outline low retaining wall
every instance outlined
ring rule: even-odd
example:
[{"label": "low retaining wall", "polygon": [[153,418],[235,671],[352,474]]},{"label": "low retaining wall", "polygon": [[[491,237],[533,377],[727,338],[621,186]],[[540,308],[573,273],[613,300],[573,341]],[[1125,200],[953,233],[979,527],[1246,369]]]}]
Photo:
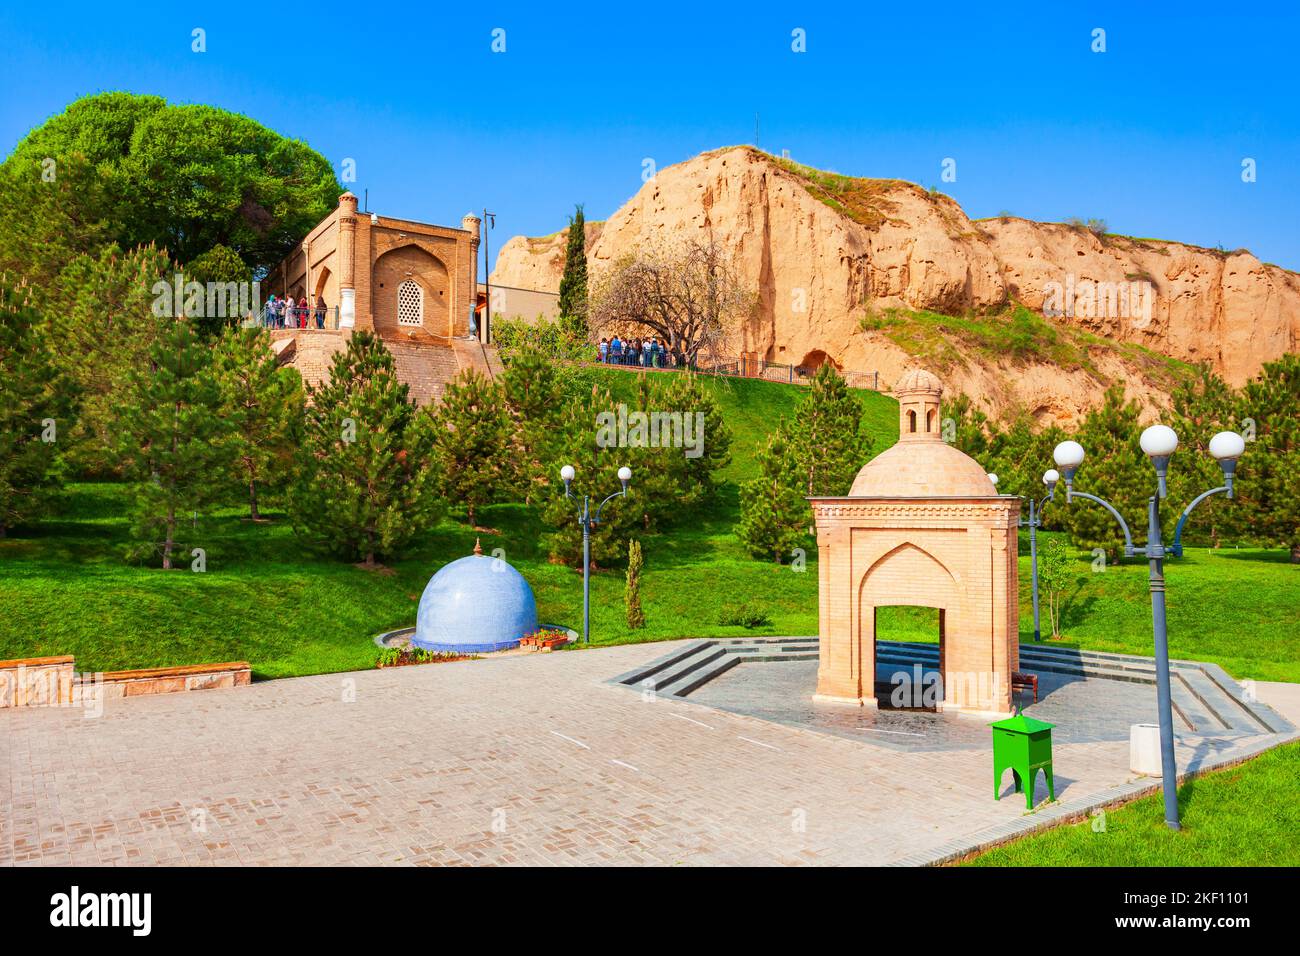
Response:
[{"label": "low retaining wall", "polygon": [[76,674],[73,656],[62,656],[0,661],[0,708],[13,707],[64,706],[81,702],[89,693],[106,698],[119,698],[242,686],[251,683],[251,668],[246,661],[108,672],[100,674]]}]

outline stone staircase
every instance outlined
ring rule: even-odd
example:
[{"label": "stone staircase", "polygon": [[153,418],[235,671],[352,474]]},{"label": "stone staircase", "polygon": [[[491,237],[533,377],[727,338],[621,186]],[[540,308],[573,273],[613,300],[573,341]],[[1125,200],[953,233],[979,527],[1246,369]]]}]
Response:
[{"label": "stone staircase", "polygon": [[[614,678],[612,682],[674,698],[683,698],[728,670],[745,662],[818,660],[818,640],[814,637],[777,637],[698,640],[655,661]],[[1291,724],[1266,705],[1249,699],[1241,686],[1216,664],[1178,660],[1171,662],[1171,694],[1176,730],[1198,734],[1282,734],[1294,730]],[[1021,644],[1019,670],[1045,677],[1098,679],[1155,685],[1155,666],[1152,658],[1059,647]],[[927,669],[939,668],[938,644],[879,641],[876,648],[877,665],[920,666]]]}]

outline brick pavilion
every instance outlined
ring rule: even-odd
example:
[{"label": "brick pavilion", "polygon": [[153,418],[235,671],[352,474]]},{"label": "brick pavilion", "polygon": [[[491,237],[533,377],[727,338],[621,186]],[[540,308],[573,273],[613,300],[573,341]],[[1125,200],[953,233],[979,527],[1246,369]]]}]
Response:
[{"label": "brick pavilion", "polygon": [[940,381],[927,371],[908,371],[894,389],[899,402],[900,441],[867,463],[858,474],[848,496],[812,498],[819,553],[819,666],[816,699],[875,707],[876,609],[883,606],[920,606],[938,609],[940,653],[941,710],[1003,716],[1012,712],[1011,674],[1018,668],[1017,496],[999,495],[981,465],[940,438]]}]

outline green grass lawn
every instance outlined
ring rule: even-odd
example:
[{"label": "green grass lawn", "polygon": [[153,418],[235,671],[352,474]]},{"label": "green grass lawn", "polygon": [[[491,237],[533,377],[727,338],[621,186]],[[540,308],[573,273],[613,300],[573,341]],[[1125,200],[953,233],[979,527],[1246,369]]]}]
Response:
[{"label": "green grass lawn", "polygon": [[[370,667],[375,661],[374,633],[413,624],[419,595],[434,570],[472,550],[476,534],[462,522],[449,517],[408,555],[382,572],[370,572],[305,551],[280,512],[270,511],[268,523],[251,524],[237,507],[201,517],[195,536],[207,552],[207,572],[167,572],[128,565],[121,556],[127,533],[128,489],[116,484],[72,484],[61,514],[0,541],[0,659],[74,653],[80,669],[105,670],[243,659],[252,663],[256,677],[279,677]],[[597,644],[712,636],[816,634],[817,630],[816,549],[808,538],[805,572],[749,558],[732,532],[738,514],[738,483],[753,473],[755,453],[779,418],[792,412],[802,388],[753,380],[709,379],[734,433],[733,458],[713,507],[700,519],[643,540],[646,564],[641,593],[649,624],[633,632],[624,623],[622,570],[596,573],[592,585],[593,640]],[[1199,551],[1168,568],[1171,647],[1174,656],[1215,660],[1238,678],[1300,680],[1293,623],[1300,618],[1300,569],[1285,563],[1283,552],[1244,551],[1213,554]],[[1094,575],[1081,555],[1078,584],[1065,614],[1065,644],[1150,654],[1151,628],[1143,564],[1129,563]],[[542,621],[581,627],[581,572],[549,563],[539,543],[542,528],[534,511],[515,504],[485,508],[479,522],[501,533],[482,536],[485,551],[499,547],[533,585]],[[880,612],[881,639],[937,640],[937,614],[927,609],[903,608]],[[860,391],[877,452],[896,439],[897,404],[886,396]],[[604,379],[619,399],[632,396],[636,375],[614,370],[580,369],[574,374]],[[718,622],[732,604],[765,614],[769,623],[751,630]],[[1028,558],[1022,553],[1022,641],[1032,636]]]},{"label": "green grass lawn", "polygon": [[1163,797],[1159,792],[1105,813],[1103,830],[1094,828],[1094,820],[1058,827],[992,849],[966,862],[970,866],[1300,866],[1300,844],[1294,837],[1300,830],[1300,807],[1294,799],[1295,782],[1300,776],[1300,743],[1293,743],[1267,752],[1243,764],[1189,779],[1178,789],[1182,831],[1170,831],[1164,824]]}]

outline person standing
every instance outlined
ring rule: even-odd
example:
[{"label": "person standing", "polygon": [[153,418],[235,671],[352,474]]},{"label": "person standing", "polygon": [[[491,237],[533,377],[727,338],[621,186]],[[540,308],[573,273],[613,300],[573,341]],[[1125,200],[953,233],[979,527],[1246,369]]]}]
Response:
[{"label": "person standing", "polygon": [[623,345],[618,335],[615,333],[610,344],[611,363],[617,365],[622,364],[623,358]]},{"label": "person standing", "polygon": [[322,295],[317,296],[315,316],[317,330],[323,330],[325,326],[325,317],[327,308]]},{"label": "person standing", "polygon": [[601,337],[598,347],[598,362],[601,364],[606,364],[608,359],[608,350],[609,346],[606,337]]}]

